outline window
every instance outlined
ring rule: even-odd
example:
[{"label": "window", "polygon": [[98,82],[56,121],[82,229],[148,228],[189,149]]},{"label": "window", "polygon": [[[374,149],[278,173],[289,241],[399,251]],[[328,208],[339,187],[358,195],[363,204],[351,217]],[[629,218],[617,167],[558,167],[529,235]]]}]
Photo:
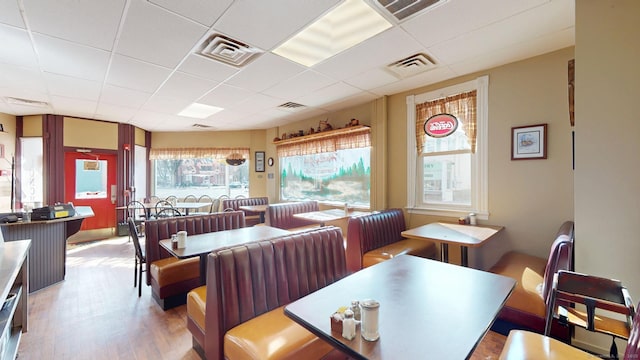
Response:
[{"label": "window", "polygon": [[151,149],[149,157],[153,160],[153,178],[154,196],[164,198],[171,195],[182,198],[188,195],[194,195],[198,197],[202,195],[208,195],[214,198],[224,195],[234,198],[239,195],[249,197],[249,160],[242,164],[233,166],[226,163],[226,156],[237,153],[247,159],[249,154],[249,149]]},{"label": "window", "polygon": [[22,204],[32,207],[41,207],[43,203],[43,142],[41,137],[25,137],[20,139],[21,145],[21,171],[20,175],[21,183],[21,189],[20,200]]},{"label": "window", "polygon": [[[410,211],[428,215],[451,216],[458,217],[474,211],[482,220],[488,217],[487,198],[487,136],[488,132],[487,117],[487,105],[488,77],[484,76],[472,81],[431,92],[407,97],[408,133],[408,197],[407,201]],[[425,135],[423,128],[425,121],[433,115],[447,113],[455,116],[460,122],[455,132],[446,137],[433,137]]]},{"label": "window", "polygon": [[371,153],[369,127],[359,127],[351,130],[343,129],[335,130],[334,135],[319,134],[306,137],[284,144],[278,144],[278,150],[280,169],[280,198],[287,201],[316,200],[331,203],[347,203],[353,206],[369,208],[370,204],[370,177],[371,173],[370,154]]}]

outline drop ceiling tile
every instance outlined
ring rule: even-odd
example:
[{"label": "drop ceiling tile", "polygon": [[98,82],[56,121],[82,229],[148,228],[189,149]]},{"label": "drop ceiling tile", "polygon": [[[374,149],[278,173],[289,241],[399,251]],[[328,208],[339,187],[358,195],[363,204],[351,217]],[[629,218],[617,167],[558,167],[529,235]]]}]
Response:
[{"label": "drop ceiling tile", "polygon": [[171,70],[166,68],[149,63],[140,61],[120,55],[114,55],[108,76],[106,82],[110,84],[144,92],[154,93],[167,78],[171,74]]},{"label": "drop ceiling tile", "polygon": [[26,30],[21,29],[11,26],[0,24],[0,47],[0,63],[6,63],[15,65],[19,65],[23,67],[38,67],[38,62],[30,38]]},{"label": "drop ceiling tile", "polygon": [[551,48],[557,50],[572,46],[575,42],[575,32],[573,28],[563,30],[540,37],[509,46],[494,52],[480,56],[454,64],[449,67],[458,74],[466,74],[503,65],[505,64],[503,59],[512,59],[508,62],[513,62],[523,60],[549,52]]},{"label": "drop ceiling tile", "polygon": [[338,0],[318,0],[310,1],[288,0],[271,1],[257,0],[244,0],[235,2],[214,25],[215,29],[235,39],[265,50],[270,50],[286,40],[306,26],[311,21],[319,17],[342,1]]},{"label": "drop ceiling tile", "polygon": [[47,35],[106,50],[112,50],[125,5],[125,0],[93,1],[59,1],[23,0],[25,10],[28,15],[28,20],[30,28],[33,32]]},{"label": "drop ceiling tile", "polygon": [[18,1],[10,0],[0,0],[0,23],[7,24],[13,26],[19,27],[24,29],[25,27],[20,10],[18,5]]},{"label": "drop ceiling tile", "polygon": [[150,97],[151,97],[152,93],[130,89],[108,84],[104,84],[100,98],[100,104],[107,104],[138,109],[143,106]]},{"label": "drop ceiling tile", "polygon": [[354,95],[360,92],[361,90],[349,85],[342,83],[337,83],[307,95],[294,99],[295,102],[309,106],[316,106],[320,107],[328,103],[347,97]]},{"label": "drop ceiling tile", "polygon": [[222,82],[235,74],[241,69],[198,55],[190,54],[180,66],[178,70],[192,75],[215,81]]},{"label": "drop ceiling tile", "polygon": [[344,80],[344,82],[348,84],[363,90],[368,90],[376,88],[399,81],[400,80],[389,72],[382,68],[375,68]]},{"label": "drop ceiling tile", "polygon": [[199,41],[206,34],[207,28],[183,17],[176,15],[143,0],[132,0],[123,27],[122,34],[119,40],[116,52],[134,58],[174,69]]},{"label": "drop ceiling tile", "polygon": [[41,67],[44,71],[81,78],[89,80],[103,81],[107,68],[110,54],[106,51],[67,41],[42,35],[34,34],[34,40],[37,53],[39,54]]},{"label": "drop ceiling tile", "polygon": [[53,113],[54,111],[51,106],[38,107],[30,106],[24,106],[12,104],[9,104],[9,107],[12,111],[8,113],[24,116],[33,115],[39,115],[45,113]]},{"label": "drop ceiling tile", "polygon": [[26,91],[33,91],[43,93],[48,92],[44,78],[39,70],[31,68],[26,68],[4,64],[0,64],[0,88],[11,88],[15,91],[19,92]]},{"label": "drop ceiling tile", "polygon": [[100,102],[98,105],[95,116],[96,119],[126,123],[128,123],[137,112],[137,109]]},{"label": "drop ceiling tile", "polygon": [[414,54],[423,50],[422,46],[405,32],[397,28],[393,28],[377,35],[369,40],[343,52],[315,66],[314,69],[326,75],[339,80],[343,80],[352,76],[373,68],[381,68],[389,64]]},{"label": "drop ceiling tile", "polygon": [[150,2],[168,10],[193,20],[208,27],[212,25],[220,17],[233,1],[234,0],[218,0],[214,1],[208,0],[194,0],[186,1],[164,0],[149,0]]},{"label": "drop ceiling tile", "polygon": [[255,92],[240,88],[223,84],[222,84],[201,98],[198,102],[205,104],[224,108],[226,109],[242,101],[246,98],[255,94]]},{"label": "drop ceiling tile", "polygon": [[545,3],[550,0],[513,1],[495,0],[460,0],[456,1],[449,1],[423,14],[404,22],[401,26],[426,47],[434,45],[489,25],[501,19],[527,10]]},{"label": "drop ceiling tile", "polygon": [[276,98],[261,94],[255,94],[251,96],[246,98],[241,102],[229,108],[231,110],[241,113],[249,114],[258,112],[263,111],[269,108],[274,108],[278,106],[283,103],[283,99]]},{"label": "drop ceiling tile", "polygon": [[[430,48],[434,55],[446,63],[456,63],[467,59],[496,51],[509,46],[573,26],[570,14],[573,7],[567,1],[559,1],[535,8],[518,14],[484,27],[478,30],[458,37],[452,40],[444,42]],[[508,58],[503,63],[510,62]],[[554,10],[549,11],[547,7]],[[549,16],[550,12],[554,16]],[[510,29],[510,31],[503,30]]]},{"label": "drop ceiling tile", "polygon": [[337,82],[337,81],[312,70],[307,70],[295,76],[277,84],[262,93],[283,99],[290,99],[322,88],[328,86]]},{"label": "drop ceiling tile", "polygon": [[448,67],[438,67],[403,80],[389,84],[373,89],[369,90],[370,92],[381,96],[401,93],[402,92],[411,90],[422,87],[459,76],[464,74],[458,74],[454,72]]},{"label": "drop ceiling tile", "polygon": [[44,72],[44,78],[46,79],[49,92],[54,95],[97,101],[100,96],[102,82],[81,79],[72,77]]},{"label": "drop ceiling tile", "polygon": [[85,100],[80,99],[51,95],[51,105],[55,110],[56,114],[59,114],[68,116],[83,117],[92,118],[95,112],[97,105],[97,101]]},{"label": "drop ceiling tile", "polygon": [[306,70],[304,66],[294,63],[279,56],[269,53],[265,53],[258,58],[234,76],[226,81],[227,84],[259,92],[271,87],[284,80],[294,76]]},{"label": "drop ceiling tile", "polygon": [[193,102],[204,95],[220,83],[208,80],[199,78],[180,72],[174,72],[171,76],[162,86],[158,91],[157,95],[189,100]]},{"label": "drop ceiling tile", "polygon": [[176,115],[183,110],[188,106],[192,104],[192,101],[170,97],[157,95],[153,95],[155,96],[150,97],[146,103],[142,106],[142,110],[147,111],[160,112],[172,115]]}]

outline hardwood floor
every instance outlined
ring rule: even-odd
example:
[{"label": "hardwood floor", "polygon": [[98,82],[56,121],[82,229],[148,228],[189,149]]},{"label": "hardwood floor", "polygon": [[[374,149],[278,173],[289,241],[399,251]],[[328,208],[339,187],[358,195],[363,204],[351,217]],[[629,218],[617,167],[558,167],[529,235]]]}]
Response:
[{"label": "hardwood floor", "polygon": [[[65,281],[29,295],[29,315],[28,332],[23,334],[18,353],[19,359],[125,359],[129,360],[156,359],[200,359],[196,352],[191,349],[191,336],[186,327],[186,306],[181,306],[165,312],[152,300],[149,287],[144,284],[142,297],[138,298],[137,289],[133,287],[134,248],[125,236],[78,246],[71,246],[67,253],[67,268]],[[472,356],[472,360],[497,360],[506,338],[489,331]]]}]

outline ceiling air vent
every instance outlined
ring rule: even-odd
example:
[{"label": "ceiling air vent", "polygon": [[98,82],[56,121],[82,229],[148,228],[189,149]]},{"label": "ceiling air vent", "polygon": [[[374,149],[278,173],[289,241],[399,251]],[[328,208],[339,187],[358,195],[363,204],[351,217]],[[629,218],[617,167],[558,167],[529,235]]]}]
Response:
[{"label": "ceiling air vent", "polygon": [[395,62],[387,66],[387,69],[391,72],[396,76],[402,79],[418,74],[431,69],[435,67],[435,62],[426,55],[422,53],[419,53],[406,58]]},{"label": "ceiling air vent", "polygon": [[197,128],[209,128],[213,127],[208,125],[196,123],[192,125],[192,127]]},{"label": "ceiling air vent", "polygon": [[288,102],[278,106],[279,109],[292,112],[295,111],[305,108],[305,105],[293,102]]},{"label": "ceiling air vent", "polygon": [[27,106],[38,107],[46,107],[49,105],[47,102],[41,101],[31,100],[19,98],[11,97],[6,97],[6,99],[7,103],[17,105]]},{"label": "ceiling air vent", "polygon": [[218,61],[238,67],[245,65],[257,55],[263,52],[258,49],[238,41],[219,34],[215,34],[210,36],[200,48],[198,54]]},{"label": "ceiling air vent", "polygon": [[445,2],[448,0],[372,0],[376,5],[386,11],[388,15],[392,16],[396,21],[400,22],[437,5]]}]

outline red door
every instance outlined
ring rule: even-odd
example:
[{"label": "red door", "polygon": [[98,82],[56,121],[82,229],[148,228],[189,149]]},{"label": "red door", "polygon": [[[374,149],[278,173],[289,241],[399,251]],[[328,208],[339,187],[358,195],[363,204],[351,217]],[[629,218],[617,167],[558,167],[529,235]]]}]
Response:
[{"label": "red door", "polygon": [[117,160],[115,154],[65,152],[65,202],[71,202],[76,206],[91,206],[95,216],[85,219],[82,224],[81,230],[86,230],[108,228],[114,228],[116,224],[115,206],[116,198],[116,172]]}]

